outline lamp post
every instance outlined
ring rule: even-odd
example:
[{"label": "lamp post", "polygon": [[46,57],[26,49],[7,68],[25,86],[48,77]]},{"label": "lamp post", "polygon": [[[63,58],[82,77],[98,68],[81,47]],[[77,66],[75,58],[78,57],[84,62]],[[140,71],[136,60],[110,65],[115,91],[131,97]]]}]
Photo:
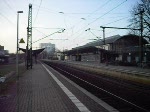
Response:
[{"label": "lamp post", "polygon": [[[18,57],[19,43],[18,42],[19,38],[18,40],[19,30],[19,13],[23,13],[23,11],[17,11],[17,45],[16,58],[16,68],[17,82],[18,80],[17,87],[18,85],[17,90],[17,95],[18,93],[17,102],[17,112],[19,112],[19,80],[18,67]],[[24,43],[23,38],[22,40],[21,38],[20,43]]]},{"label": "lamp post", "polygon": [[18,50],[19,46],[18,42],[19,38],[18,40],[19,30],[19,13],[23,13],[23,11],[17,11],[17,45],[16,58],[16,74],[19,79],[18,70]]}]

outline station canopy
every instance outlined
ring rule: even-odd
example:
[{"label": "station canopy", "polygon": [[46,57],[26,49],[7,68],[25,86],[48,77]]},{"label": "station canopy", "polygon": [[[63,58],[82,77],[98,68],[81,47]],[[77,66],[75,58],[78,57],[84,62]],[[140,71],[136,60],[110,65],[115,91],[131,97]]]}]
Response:
[{"label": "station canopy", "polygon": [[[39,54],[46,48],[44,48],[40,49],[32,50],[32,55],[34,56]],[[25,53],[26,53],[26,49],[20,48],[18,49],[21,50]]]}]

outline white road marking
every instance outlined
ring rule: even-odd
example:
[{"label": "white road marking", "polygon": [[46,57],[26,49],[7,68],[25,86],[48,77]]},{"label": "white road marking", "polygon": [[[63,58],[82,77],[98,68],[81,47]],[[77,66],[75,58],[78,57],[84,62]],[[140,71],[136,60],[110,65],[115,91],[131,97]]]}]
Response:
[{"label": "white road marking", "polygon": [[[59,76],[63,77],[65,79],[71,84],[81,91],[86,95],[96,102],[97,103],[104,108],[109,112],[119,112],[119,111],[108,104],[95,96],[83,88],[78,85],[72,81],[70,80],[66,77],[62,75]],[[68,73],[69,72],[63,71],[65,72],[76,78],[81,80],[87,83],[90,83],[88,82],[83,80],[77,77],[72,74]],[[60,73],[56,71],[59,75],[60,74]]]},{"label": "white road marking", "polygon": [[67,89],[69,88],[67,88],[54,76],[48,69],[47,67],[46,69],[46,65],[45,67],[42,63],[42,65],[46,70],[49,74],[56,82],[66,94],[69,98],[76,106],[80,111],[81,112],[90,112],[88,108],[76,98],[74,94]]}]

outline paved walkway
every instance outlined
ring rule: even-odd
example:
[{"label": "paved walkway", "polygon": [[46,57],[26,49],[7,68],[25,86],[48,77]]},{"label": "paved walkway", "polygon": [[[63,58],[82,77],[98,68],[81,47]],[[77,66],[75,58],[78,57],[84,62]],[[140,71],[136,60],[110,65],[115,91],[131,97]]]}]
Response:
[{"label": "paved walkway", "polygon": [[[16,82],[12,83],[10,87],[6,93],[5,92],[5,97],[0,96],[0,112],[107,112],[113,108],[109,107],[108,111],[102,106],[86,95],[81,91],[77,88],[71,85],[70,85],[68,81],[62,77],[60,77],[58,73],[53,71],[46,68],[46,65],[44,66],[39,63],[33,66],[33,69],[29,70],[26,72],[20,77],[18,82]],[[54,73],[58,75],[55,76]],[[107,107],[107,104],[104,106]],[[59,77],[58,79],[56,78]]]}]

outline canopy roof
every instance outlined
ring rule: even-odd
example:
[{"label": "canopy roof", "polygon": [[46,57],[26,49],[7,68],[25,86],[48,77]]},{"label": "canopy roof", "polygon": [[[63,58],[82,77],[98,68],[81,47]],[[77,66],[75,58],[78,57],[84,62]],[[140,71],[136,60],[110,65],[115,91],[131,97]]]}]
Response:
[{"label": "canopy roof", "polygon": [[[43,49],[32,50],[32,54],[33,56],[37,55],[42,52],[45,48],[41,48]],[[26,53],[26,49],[20,48],[18,49],[21,50]]]}]

